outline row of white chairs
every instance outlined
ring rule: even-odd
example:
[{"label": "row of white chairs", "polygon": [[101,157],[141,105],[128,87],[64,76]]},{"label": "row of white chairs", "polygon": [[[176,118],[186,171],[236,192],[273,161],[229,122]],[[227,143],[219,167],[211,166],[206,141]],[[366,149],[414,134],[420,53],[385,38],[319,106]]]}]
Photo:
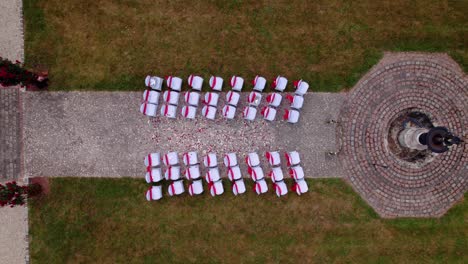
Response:
[{"label": "row of white chairs", "polygon": [[285,157],[287,162],[287,166],[289,169],[289,173],[291,177],[292,178],[293,178],[295,182],[292,187],[292,191],[296,192],[299,195],[308,191],[308,186],[304,176],[304,171],[301,165],[300,166],[301,160],[298,152],[294,151],[292,152],[287,152],[285,153]]}]

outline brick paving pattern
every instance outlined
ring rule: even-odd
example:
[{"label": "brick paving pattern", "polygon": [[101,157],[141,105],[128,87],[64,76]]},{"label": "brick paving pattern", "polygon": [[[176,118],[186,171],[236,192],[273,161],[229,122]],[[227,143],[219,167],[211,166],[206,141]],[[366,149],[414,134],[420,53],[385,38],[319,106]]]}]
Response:
[{"label": "brick paving pattern", "polygon": [[441,216],[455,203],[461,199],[468,188],[468,153],[466,144],[455,146],[445,153],[436,155],[431,162],[421,167],[399,159],[389,151],[387,137],[390,123],[405,110],[413,108],[429,113],[435,126],[445,126],[456,135],[467,141],[468,123],[468,81],[466,75],[450,57],[444,54],[389,53],[368,73],[360,80],[350,93],[347,101],[341,109],[340,128],[337,135],[341,150],[340,157],[345,170],[349,172],[346,178],[358,193],[383,217],[424,217]]},{"label": "brick paving pattern", "polygon": [[19,179],[20,173],[20,124],[19,99],[20,93],[17,88],[0,88],[0,182],[8,180],[15,180]]}]

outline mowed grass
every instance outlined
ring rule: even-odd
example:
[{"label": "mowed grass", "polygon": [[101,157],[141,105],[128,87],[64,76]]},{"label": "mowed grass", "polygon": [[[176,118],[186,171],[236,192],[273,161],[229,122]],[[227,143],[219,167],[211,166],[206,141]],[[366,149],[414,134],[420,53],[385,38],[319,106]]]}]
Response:
[{"label": "mowed grass", "polygon": [[337,91],[351,87],[383,55],[383,51],[414,51],[447,52],[466,70],[468,63],[468,21],[466,17],[467,1],[448,1],[404,0],[382,1],[369,0],[353,1],[331,0],[307,1],[246,1],[202,0],[198,1],[118,0],[24,0],[25,38],[26,63],[30,67],[50,70],[52,90],[133,90],[142,89],[144,77],[148,74],[159,75],[176,75],[185,78],[192,73],[200,74],[207,79],[212,73],[227,78],[235,74],[250,80],[257,74],[266,76],[270,82],[274,76],[281,74],[292,80],[300,78],[307,80],[314,91]]},{"label": "mowed grass", "polygon": [[468,259],[467,251],[468,245],[467,236],[468,204],[466,200],[458,204],[440,219],[406,219],[390,220],[380,219],[347,184],[338,179],[309,180],[310,192],[300,197],[291,193],[280,199],[270,192],[259,197],[249,189],[244,196],[235,197],[228,189],[224,195],[214,198],[205,193],[199,197],[182,196],[170,198],[166,196],[158,202],[147,202],[143,196],[148,184],[140,179],[53,178],[51,182],[51,193],[47,196],[30,202],[30,248],[32,263],[288,263],[466,263]]}]

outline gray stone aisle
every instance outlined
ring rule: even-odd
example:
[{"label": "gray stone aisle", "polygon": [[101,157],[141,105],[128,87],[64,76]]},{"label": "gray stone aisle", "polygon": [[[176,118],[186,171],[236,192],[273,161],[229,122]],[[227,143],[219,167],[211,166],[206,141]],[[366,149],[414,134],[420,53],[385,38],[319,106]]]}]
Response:
[{"label": "gray stone aisle", "polygon": [[[174,121],[161,116],[151,121],[139,112],[139,105],[143,92],[116,93],[108,92],[61,92],[41,93],[27,92],[24,97],[25,174],[29,177],[36,176],[46,176],[143,177],[145,171],[143,163],[144,156],[151,152],[157,151],[163,153],[174,151],[182,153],[188,151],[197,151],[201,154],[211,151],[217,152],[219,157],[226,152],[235,151],[242,155],[250,151],[258,151],[263,156],[264,152],[270,150],[298,150],[301,154],[307,177],[342,177],[343,173],[336,158],[327,157],[326,152],[336,150],[334,125],[326,124],[326,118],[336,117],[346,94],[311,93],[307,95],[299,124],[292,125],[280,120],[282,116],[282,110],[277,114],[277,121],[271,123],[262,120],[259,112],[254,122],[246,122],[240,118],[240,107],[234,121],[227,121],[219,117],[215,122],[199,116],[193,121],[180,118]],[[219,108],[224,104],[220,101]]]}]

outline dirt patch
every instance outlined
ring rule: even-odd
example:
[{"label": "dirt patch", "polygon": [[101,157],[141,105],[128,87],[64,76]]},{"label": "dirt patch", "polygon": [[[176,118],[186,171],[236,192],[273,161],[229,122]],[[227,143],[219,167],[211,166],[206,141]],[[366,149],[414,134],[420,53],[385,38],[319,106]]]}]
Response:
[{"label": "dirt patch", "polygon": [[48,195],[50,192],[50,186],[49,179],[46,177],[33,177],[35,178],[30,178],[30,184],[39,184],[42,188],[42,195]]}]

